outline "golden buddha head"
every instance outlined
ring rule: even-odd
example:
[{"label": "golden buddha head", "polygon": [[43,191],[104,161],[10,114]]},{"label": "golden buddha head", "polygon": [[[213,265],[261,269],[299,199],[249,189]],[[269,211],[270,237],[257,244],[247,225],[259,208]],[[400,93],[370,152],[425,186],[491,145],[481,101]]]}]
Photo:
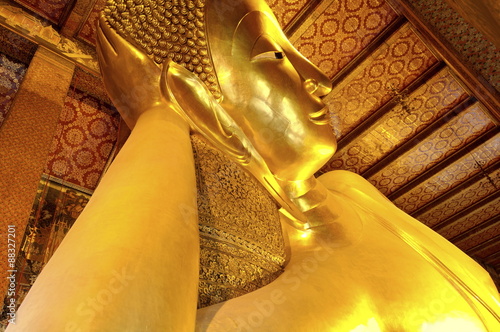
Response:
[{"label": "golden buddha head", "polygon": [[167,63],[171,60],[181,65],[197,76],[206,86],[212,95],[227,113],[241,129],[276,178],[285,181],[303,180],[312,176],[335,152],[336,144],[333,132],[329,125],[328,110],[319,98],[331,92],[331,81],[316,67],[301,55],[286,38],[271,10],[263,0],[199,0],[195,1],[173,0],[109,0],[104,13],[108,21],[123,37],[139,46],[158,64]]}]

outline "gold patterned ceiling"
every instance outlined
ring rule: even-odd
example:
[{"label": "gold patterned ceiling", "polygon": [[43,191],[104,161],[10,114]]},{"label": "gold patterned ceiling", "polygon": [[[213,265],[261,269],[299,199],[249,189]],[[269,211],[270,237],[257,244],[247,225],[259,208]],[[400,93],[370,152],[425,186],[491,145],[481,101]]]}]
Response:
[{"label": "gold patterned ceiling", "polygon": [[[335,169],[346,169],[360,174],[369,180],[399,207],[438,232],[497,274],[500,270],[500,143],[499,50],[485,37],[460,17],[445,1],[425,0],[268,0],[289,38],[300,51],[332,78],[334,89],[325,100],[330,109],[332,128],[340,141],[338,151],[319,173]],[[95,45],[95,27],[98,14],[106,0],[14,0],[21,6],[52,24],[59,33],[90,49]],[[100,86],[78,87],[97,96],[103,94]],[[78,72],[86,72],[96,72],[83,66]]]}]

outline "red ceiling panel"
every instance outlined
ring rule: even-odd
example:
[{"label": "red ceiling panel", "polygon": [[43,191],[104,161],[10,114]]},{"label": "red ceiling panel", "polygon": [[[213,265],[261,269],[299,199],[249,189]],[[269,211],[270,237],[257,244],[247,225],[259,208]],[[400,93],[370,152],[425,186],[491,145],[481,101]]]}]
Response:
[{"label": "red ceiling panel", "polygon": [[[479,231],[473,235],[467,237],[463,240],[455,244],[464,251],[467,251],[480,244],[491,239],[500,234],[500,223],[495,223]],[[497,200],[497,204],[500,208],[500,200]],[[497,213],[500,212],[497,209]]]},{"label": "red ceiling panel", "polygon": [[386,27],[398,16],[383,0],[359,1],[341,0],[334,1],[295,43],[296,48],[315,64],[331,78],[337,73],[358,54]]},{"label": "red ceiling panel", "polygon": [[466,92],[457,82],[448,70],[444,69],[428,82],[423,85],[409,96],[409,107],[413,109],[409,115],[399,105],[383,116],[360,136],[340,150],[329,163],[330,168],[346,169],[357,173],[361,173],[368,169],[390,152],[420,131],[426,126],[435,121],[467,96]]},{"label": "red ceiling panel", "polygon": [[[494,193],[497,189],[490,181],[487,177],[482,177],[480,180],[449,198],[449,199],[437,205],[428,211],[415,217],[420,221],[428,225],[436,225],[484,198]],[[493,178],[500,177],[500,169],[498,169],[488,175]]]},{"label": "red ceiling panel", "polygon": [[482,163],[484,169],[500,160],[500,134],[497,134],[483,144],[455,162],[428,179],[394,200],[396,205],[408,213],[411,213],[421,207],[463,182],[472,176],[481,172],[478,163]]},{"label": "red ceiling panel", "polygon": [[309,0],[265,0],[269,5],[273,11],[276,17],[282,28],[285,28],[294,17],[295,17],[308,1]]},{"label": "red ceiling panel", "polygon": [[399,91],[405,88],[434,64],[438,61],[409,26],[405,25],[400,29],[385,43],[381,45],[377,51],[366,60],[350,75],[339,84],[326,99],[332,116],[332,124],[335,129],[338,139],[342,138],[385,103],[392,98],[391,87]]},{"label": "red ceiling panel", "polygon": [[447,157],[460,149],[468,143],[495,126],[490,118],[483,110],[480,105],[477,103],[461,113],[449,122],[445,124],[410,150],[400,156],[396,160],[367,179],[386,195],[391,194],[402,186]]},{"label": "red ceiling panel", "polygon": [[446,238],[451,239],[496,216],[500,213],[500,197],[491,202],[482,206],[476,210],[469,213],[461,218],[439,230],[439,233]]}]

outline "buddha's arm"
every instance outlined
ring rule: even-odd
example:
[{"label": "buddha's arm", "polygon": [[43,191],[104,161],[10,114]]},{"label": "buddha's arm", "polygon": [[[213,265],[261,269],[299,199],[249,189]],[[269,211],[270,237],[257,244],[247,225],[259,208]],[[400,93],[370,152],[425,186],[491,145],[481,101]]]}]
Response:
[{"label": "buddha's arm", "polygon": [[164,331],[192,331],[196,313],[199,257],[195,178],[188,126],[176,113],[161,109],[154,109],[143,114],[139,119],[130,137],[92,197],[89,203],[39,277],[19,311],[16,325],[11,324],[8,331]]},{"label": "buddha's arm", "polygon": [[194,163],[189,135],[189,126],[168,103],[141,108],[134,121],[134,128],[128,140],[102,180],[87,206],[42,272],[18,312],[16,325],[10,324],[8,331],[97,331],[101,332],[132,331],[193,331],[196,312],[199,263],[199,247]]}]

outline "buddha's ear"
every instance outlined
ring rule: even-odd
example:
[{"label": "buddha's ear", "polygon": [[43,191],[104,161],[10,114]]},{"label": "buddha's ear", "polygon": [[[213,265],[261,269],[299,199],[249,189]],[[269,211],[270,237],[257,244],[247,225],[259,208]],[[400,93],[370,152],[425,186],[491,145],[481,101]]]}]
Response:
[{"label": "buddha's ear", "polygon": [[164,98],[174,103],[179,108],[179,112],[189,123],[192,130],[202,135],[213,145],[222,151],[228,154],[243,164],[247,164],[251,158],[251,154],[248,149],[250,142],[241,129],[219,104],[202,81],[193,73],[171,60],[169,63],[164,65],[160,82],[160,87]]}]

